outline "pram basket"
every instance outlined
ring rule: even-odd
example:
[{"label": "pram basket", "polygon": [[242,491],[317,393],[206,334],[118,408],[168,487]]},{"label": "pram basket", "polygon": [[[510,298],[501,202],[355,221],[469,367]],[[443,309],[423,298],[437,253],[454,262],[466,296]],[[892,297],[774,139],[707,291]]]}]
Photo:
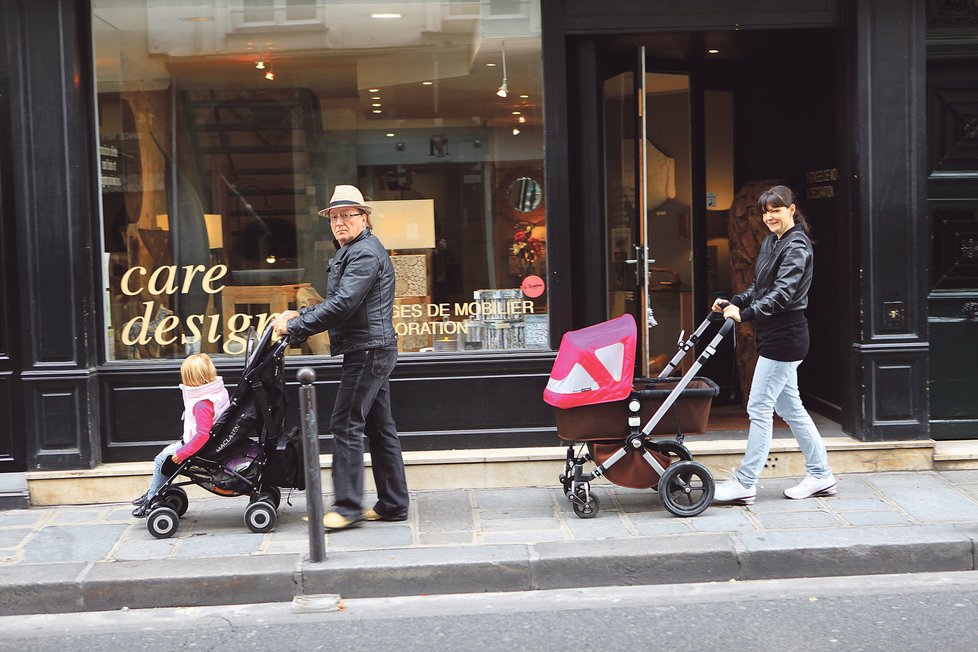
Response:
[{"label": "pram basket", "polygon": [[[711,314],[685,342],[681,341],[677,353],[656,379],[632,379],[636,331],[634,319],[629,315],[565,334],[544,399],[554,407],[558,437],[569,443],[564,471],[558,478],[578,517],[591,518],[599,512],[599,501],[590,491],[590,481],[602,476],[623,487],[656,489],[666,509],[678,517],[694,516],[705,510],[712,500],[715,484],[710,471],[695,460],[682,442],[685,435],[706,432],[712,400],[720,392],[713,380],[695,375],[716,350],[717,345],[735,325],[729,318],[682,377],[670,377],[688,351],[693,350],[711,323],[719,318]],[[584,465],[594,461],[595,469],[585,474]],[[673,438],[661,441],[652,437],[669,434]],[[575,453],[575,444],[587,451]]]}]

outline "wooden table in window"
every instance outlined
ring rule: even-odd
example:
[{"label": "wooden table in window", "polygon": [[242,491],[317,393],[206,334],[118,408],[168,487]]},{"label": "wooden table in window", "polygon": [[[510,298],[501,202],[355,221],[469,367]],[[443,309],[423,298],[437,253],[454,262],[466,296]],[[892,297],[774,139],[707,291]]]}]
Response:
[{"label": "wooden table in window", "polygon": [[[274,286],[238,286],[226,285],[222,291],[222,320],[224,324],[224,336],[226,341],[230,334],[228,322],[232,315],[238,312],[237,305],[268,305],[267,315],[284,312],[289,309],[295,309],[297,291],[302,288],[309,287],[310,283],[298,283],[293,284]],[[257,330],[259,322],[253,322]]]}]

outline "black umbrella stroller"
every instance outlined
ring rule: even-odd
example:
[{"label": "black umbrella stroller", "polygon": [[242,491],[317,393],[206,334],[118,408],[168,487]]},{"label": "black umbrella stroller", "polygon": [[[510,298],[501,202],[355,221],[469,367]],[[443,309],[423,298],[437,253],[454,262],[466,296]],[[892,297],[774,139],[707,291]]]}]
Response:
[{"label": "black umbrella stroller", "polygon": [[[707,467],[693,460],[691,452],[683,444],[684,435],[706,432],[712,399],[719,394],[719,387],[709,378],[695,376],[735,324],[729,318],[682,378],[670,377],[688,351],[694,348],[712,321],[723,319],[718,313],[712,313],[684,343],[680,337],[679,350],[656,379],[632,379],[637,335],[635,321],[631,314],[564,334],[543,399],[554,407],[558,438],[569,442],[564,470],[558,479],[576,514],[583,519],[596,516],[600,508],[598,498],[591,493],[590,481],[602,476],[622,487],[655,489],[668,512],[685,518],[702,513],[711,503],[716,483]],[[589,473],[584,473],[584,465],[592,461],[597,466]],[[669,439],[654,439],[655,435],[674,435]],[[575,454],[575,444],[581,444],[581,450]]]},{"label": "black umbrella stroller", "polygon": [[272,530],[276,524],[282,488],[305,489],[301,443],[297,427],[286,430],[285,419],[287,408],[284,373],[284,354],[289,344],[288,337],[272,343],[272,328],[268,327],[260,339],[248,338],[244,372],[230,399],[230,405],[214,422],[207,442],[198,452],[179,465],[169,460],[162,468],[168,479],[149,500],[151,507],[147,515],[147,529],[155,538],[168,538],[178,530],[180,517],[188,510],[189,500],[183,486],[194,484],[220,496],[250,495],[250,502],[244,513],[244,522],[250,531],[260,534]]}]

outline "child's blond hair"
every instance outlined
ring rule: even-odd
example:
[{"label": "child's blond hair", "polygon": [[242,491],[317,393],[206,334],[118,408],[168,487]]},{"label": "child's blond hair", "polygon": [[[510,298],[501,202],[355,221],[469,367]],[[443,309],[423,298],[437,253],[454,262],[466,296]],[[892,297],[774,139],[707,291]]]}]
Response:
[{"label": "child's blond hair", "polygon": [[213,362],[209,355],[205,353],[201,353],[188,356],[181,365],[181,376],[183,384],[189,386],[201,386],[216,380],[217,376],[217,372]]}]

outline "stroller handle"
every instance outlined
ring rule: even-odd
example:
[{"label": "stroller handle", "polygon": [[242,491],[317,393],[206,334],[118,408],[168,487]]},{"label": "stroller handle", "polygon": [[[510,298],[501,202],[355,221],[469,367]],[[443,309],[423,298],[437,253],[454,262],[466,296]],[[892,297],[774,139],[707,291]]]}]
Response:
[{"label": "stroller handle", "polygon": [[[712,357],[723,338],[734,328],[736,321],[732,318],[726,318],[718,332],[703,350],[662,403],[642,430],[644,435],[649,435],[679,396],[685,391],[687,386],[707,361]],[[705,327],[712,319],[708,316],[694,334],[686,342],[682,344],[676,357],[665,369],[671,372],[688,350],[692,349]],[[659,378],[665,378],[668,374],[660,374]]]},{"label": "stroller handle", "polygon": [[689,337],[684,342],[680,341],[678,351],[666,366],[659,373],[658,378],[664,378],[669,377],[678,366],[689,351],[692,351],[712,322],[719,320],[724,320],[724,324],[719,328],[717,343],[724,337],[734,328],[736,323],[733,318],[723,318],[722,313],[717,313],[711,311],[703,321]]}]

